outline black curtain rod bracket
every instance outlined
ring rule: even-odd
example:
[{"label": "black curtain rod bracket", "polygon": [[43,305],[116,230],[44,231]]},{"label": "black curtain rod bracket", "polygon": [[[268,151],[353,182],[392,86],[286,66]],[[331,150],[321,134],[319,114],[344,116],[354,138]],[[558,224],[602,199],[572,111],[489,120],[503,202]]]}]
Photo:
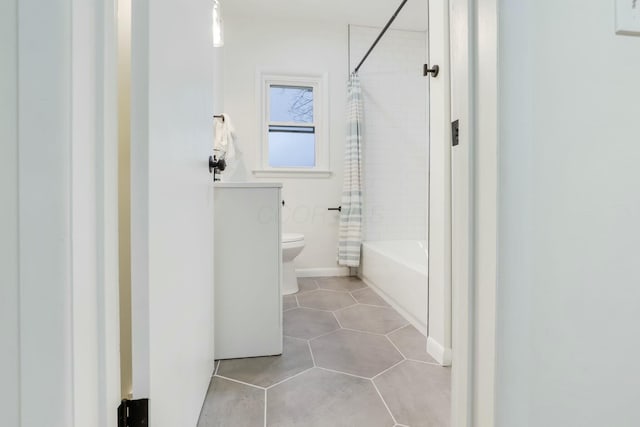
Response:
[{"label": "black curtain rod bracket", "polygon": [[393,15],[384,27],[372,45],[366,53],[363,58],[357,66],[354,71],[354,73],[357,73],[370,54],[384,35],[396,18],[399,13],[406,4],[408,0],[403,0],[402,2]]}]

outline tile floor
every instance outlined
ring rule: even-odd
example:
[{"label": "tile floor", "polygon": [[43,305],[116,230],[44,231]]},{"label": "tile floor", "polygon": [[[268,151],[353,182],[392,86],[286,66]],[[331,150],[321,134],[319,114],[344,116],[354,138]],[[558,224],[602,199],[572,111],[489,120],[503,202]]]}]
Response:
[{"label": "tile floor", "polygon": [[360,280],[350,277],[337,278],[299,279],[300,293],[284,297],[284,353],[280,356],[218,361],[200,417],[198,427],[278,427],[391,427],[395,426],[426,427],[449,427],[450,397],[450,370],[439,366],[425,351],[426,338]]}]

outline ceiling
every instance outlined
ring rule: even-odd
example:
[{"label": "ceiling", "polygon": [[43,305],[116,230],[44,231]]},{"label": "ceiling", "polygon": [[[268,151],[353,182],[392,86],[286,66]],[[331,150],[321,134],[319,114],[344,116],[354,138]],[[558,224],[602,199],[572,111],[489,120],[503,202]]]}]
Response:
[{"label": "ceiling", "polygon": [[[402,0],[221,0],[224,14],[248,16],[258,16],[263,19],[272,17],[340,23],[381,27],[385,25],[400,4]],[[427,11],[427,0],[409,0],[392,25],[392,29],[419,30],[423,31],[427,29],[428,16]]]}]

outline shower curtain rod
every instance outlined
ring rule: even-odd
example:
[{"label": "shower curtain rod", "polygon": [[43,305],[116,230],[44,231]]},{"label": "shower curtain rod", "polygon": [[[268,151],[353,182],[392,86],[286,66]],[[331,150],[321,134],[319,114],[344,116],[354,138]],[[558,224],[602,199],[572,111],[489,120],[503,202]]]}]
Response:
[{"label": "shower curtain rod", "polygon": [[357,73],[370,54],[384,35],[399,13],[406,4],[408,0],[403,0],[402,2],[393,15],[382,30],[372,45],[366,53],[363,58],[357,66],[354,71],[354,73]]}]

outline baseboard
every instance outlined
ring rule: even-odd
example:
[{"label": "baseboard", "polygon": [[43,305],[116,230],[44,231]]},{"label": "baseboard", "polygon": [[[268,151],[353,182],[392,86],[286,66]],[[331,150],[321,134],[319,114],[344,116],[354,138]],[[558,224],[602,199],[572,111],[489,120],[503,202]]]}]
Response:
[{"label": "baseboard", "polygon": [[431,337],[427,337],[427,350],[428,354],[434,358],[437,362],[443,366],[450,366],[452,361],[452,350],[449,348],[445,349],[441,344]]},{"label": "baseboard", "polygon": [[328,277],[347,276],[351,276],[349,267],[336,267],[334,268],[308,268],[296,269],[296,273],[297,277]]},{"label": "baseboard", "polygon": [[371,281],[361,275],[357,276],[379,296],[400,314],[406,320],[419,331],[426,336],[426,325],[421,324],[417,319],[406,310],[391,297]]}]

